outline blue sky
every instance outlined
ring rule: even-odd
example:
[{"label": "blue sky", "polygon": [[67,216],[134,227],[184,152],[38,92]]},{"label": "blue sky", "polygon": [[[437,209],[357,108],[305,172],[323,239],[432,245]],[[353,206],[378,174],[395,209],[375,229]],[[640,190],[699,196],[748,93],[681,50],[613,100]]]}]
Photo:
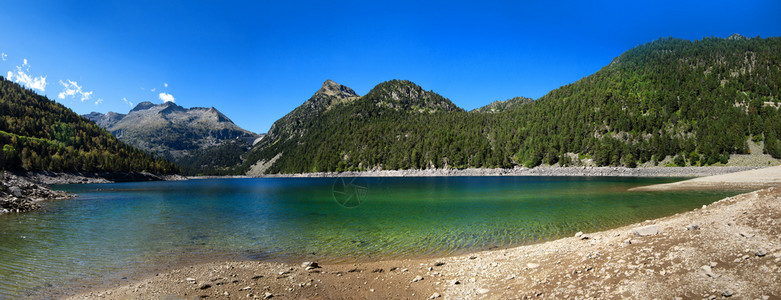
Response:
[{"label": "blue sky", "polygon": [[382,2],[364,1],[41,1],[0,1],[0,75],[19,81],[80,113],[115,111],[125,113],[139,102],[172,100],[185,107],[216,107],[241,127],[256,132],[266,132],[272,123],[308,99],[327,78],[350,87],[362,95],[380,82],[393,79],[407,79],[451,99],[466,110],[517,96],[539,98],[549,91],[593,73],[630,48],[663,37],[670,36],[693,40],[708,36],[726,37],[735,32],[750,37],[781,36],[781,1],[620,1],[616,2],[506,1],[457,2],[403,1]]}]

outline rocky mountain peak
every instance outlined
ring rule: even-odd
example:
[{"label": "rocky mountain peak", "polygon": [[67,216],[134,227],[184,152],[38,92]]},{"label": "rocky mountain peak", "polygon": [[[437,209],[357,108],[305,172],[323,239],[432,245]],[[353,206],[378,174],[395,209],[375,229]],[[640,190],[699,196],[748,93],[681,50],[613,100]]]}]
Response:
[{"label": "rocky mountain peak", "polygon": [[359,96],[355,91],[348,87],[337,83],[329,79],[323,83],[322,87],[318,90],[316,94],[322,94],[335,97],[342,98],[358,97]]},{"label": "rocky mountain peak", "polygon": [[397,110],[408,110],[420,112],[449,111],[463,110],[459,108],[448,99],[432,91],[426,91],[418,85],[408,80],[391,80],[379,84],[372,89],[366,96],[380,106],[388,107]]},{"label": "rocky mountain peak", "polygon": [[146,110],[155,106],[152,102],[146,101],[139,103],[136,107],[130,110],[130,112],[138,111],[142,110]]}]

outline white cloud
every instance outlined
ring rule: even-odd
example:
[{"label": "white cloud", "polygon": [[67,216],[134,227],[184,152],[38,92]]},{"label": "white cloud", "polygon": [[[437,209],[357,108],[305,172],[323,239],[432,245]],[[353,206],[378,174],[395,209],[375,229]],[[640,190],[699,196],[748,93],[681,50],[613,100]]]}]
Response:
[{"label": "white cloud", "polygon": [[168,83],[164,83],[164,87],[168,88],[166,87],[168,87]]},{"label": "white cloud", "polygon": [[130,106],[131,107],[133,107],[133,102],[128,100],[124,97],[122,99],[123,103],[124,102]]},{"label": "white cloud", "polygon": [[2,61],[6,61],[7,59],[7,54],[5,53],[0,53],[0,59],[2,59]]},{"label": "white cloud", "polygon": [[90,99],[93,93],[92,91],[86,92],[83,91],[81,85],[80,87],[76,81],[67,80],[67,83],[60,80],[59,83],[63,86],[63,90],[58,94],[58,99],[74,98],[79,97],[82,103],[83,102]]},{"label": "white cloud", "polygon": [[98,98],[94,103],[96,105],[98,105],[102,103],[103,101],[103,99],[102,98]]},{"label": "white cloud", "polygon": [[156,88],[153,88],[149,91],[154,92],[156,91]]},{"label": "white cloud", "polygon": [[165,102],[175,102],[175,98],[170,94],[166,93],[160,93],[159,96],[160,100],[164,101]]},{"label": "white cloud", "polygon": [[8,70],[7,76],[8,80],[23,84],[29,88],[44,92],[47,84],[46,81],[46,76],[42,76],[34,77],[29,74],[30,67],[28,64],[27,59],[24,59],[22,66],[16,66],[16,73]]}]

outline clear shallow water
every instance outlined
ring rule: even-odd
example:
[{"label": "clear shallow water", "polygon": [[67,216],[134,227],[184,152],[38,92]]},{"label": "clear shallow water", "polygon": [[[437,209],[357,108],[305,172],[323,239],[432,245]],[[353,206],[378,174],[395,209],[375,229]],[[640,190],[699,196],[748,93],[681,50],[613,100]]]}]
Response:
[{"label": "clear shallow water", "polygon": [[356,180],[325,178],[214,179],[182,181],[55,186],[80,195],[76,199],[46,203],[43,210],[25,214],[0,215],[0,298],[9,298],[82,286],[134,276],[188,263],[230,259],[274,260],[298,262],[304,259],[333,262],[448,255],[499,247],[507,247],[570,236],[578,231],[590,232],[660,217],[692,209],[738,193],[734,191],[652,192],[626,192],[630,187],[675,181],[675,179],[642,178],[522,177],[426,177],[422,178],[360,178]]}]

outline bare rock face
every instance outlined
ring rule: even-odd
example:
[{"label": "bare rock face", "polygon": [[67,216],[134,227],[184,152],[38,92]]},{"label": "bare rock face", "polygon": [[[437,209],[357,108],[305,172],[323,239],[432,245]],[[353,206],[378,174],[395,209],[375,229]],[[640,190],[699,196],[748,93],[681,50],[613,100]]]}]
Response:
[{"label": "bare rock face", "polygon": [[209,158],[218,155],[213,151],[222,151],[234,156],[231,160],[225,162],[213,163],[215,168],[222,167],[239,163],[240,159],[235,153],[241,153],[237,149],[247,150],[256,140],[262,136],[243,129],[234,124],[229,118],[213,107],[207,108],[200,107],[186,108],[171,102],[160,104],[154,104],[150,102],[141,102],[126,115],[112,112],[105,114],[95,112],[82,116],[95,122],[124,142],[136,148],[166,158],[184,167],[204,165],[204,161],[211,162]]}]

